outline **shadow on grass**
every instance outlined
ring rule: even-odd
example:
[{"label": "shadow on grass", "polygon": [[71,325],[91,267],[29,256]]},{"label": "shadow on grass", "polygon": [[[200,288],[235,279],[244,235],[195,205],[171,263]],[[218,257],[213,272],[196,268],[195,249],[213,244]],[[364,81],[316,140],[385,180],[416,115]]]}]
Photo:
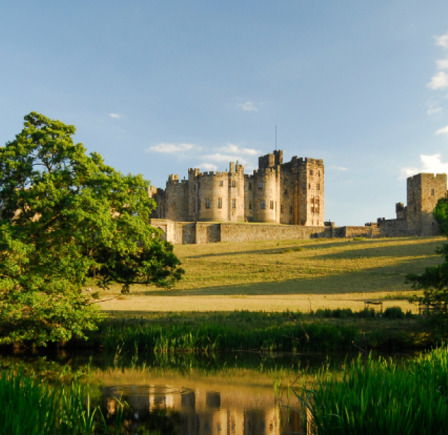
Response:
[{"label": "shadow on grass", "polygon": [[421,273],[426,266],[433,263],[434,259],[427,261],[418,258],[404,261],[393,265],[345,272],[335,275],[312,277],[307,276],[299,279],[288,279],[269,282],[247,283],[241,283],[234,285],[222,285],[185,290],[180,289],[166,290],[155,290],[132,291],[133,295],[163,296],[230,296],[241,297],[251,295],[325,295],[349,293],[370,293],[404,291],[410,291],[411,287],[404,282],[406,274],[413,272]]},{"label": "shadow on grass", "polygon": [[[446,240],[442,238],[433,239],[435,238],[422,239],[418,237],[410,238],[367,239],[360,241],[354,241],[351,239],[338,239],[334,240],[328,239],[294,240],[288,241],[281,241],[283,246],[260,249],[239,250],[222,252],[217,252],[194,255],[188,255],[182,256],[186,259],[194,259],[220,257],[254,255],[278,255],[292,252],[298,248],[303,248],[303,252],[308,252],[318,250],[325,250],[339,248],[337,253],[326,254],[320,258],[345,258],[350,259],[362,257],[378,257],[385,256],[384,249],[387,249],[387,256],[409,256],[410,251],[424,251],[423,254],[433,254],[437,246],[439,246]],[[373,243],[381,243],[385,245],[376,247],[369,246]],[[365,252],[364,256],[359,254],[360,251]],[[417,244],[407,242],[417,241]]]},{"label": "shadow on grass", "polygon": [[333,260],[338,259],[346,259],[369,258],[392,257],[396,258],[407,257],[414,255],[422,256],[435,255],[436,248],[440,246],[446,240],[439,240],[435,241],[429,241],[416,244],[402,244],[394,246],[387,246],[387,252],[384,246],[380,247],[371,247],[366,244],[365,247],[357,247],[357,249],[343,250],[333,253],[316,256],[313,258],[318,258],[324,260],[329,259]]}]

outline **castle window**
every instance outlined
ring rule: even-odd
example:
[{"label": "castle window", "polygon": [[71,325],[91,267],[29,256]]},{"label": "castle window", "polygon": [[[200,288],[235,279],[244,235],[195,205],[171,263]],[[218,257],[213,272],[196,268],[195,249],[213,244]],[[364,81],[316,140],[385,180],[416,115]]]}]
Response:
[{"label": "castle window", "polygon": [[249,210],[252,210],[252,204],[253,203],[249,202]]},{"label": "castle window", "polygon": [[435,194],[435,193],[434,189],[431,189],[431,196],[434,196]]},{"label": "castle window", "polygon": [[270,209],[274,209],[274,201],[270,201]]},{"label": "castle window", "polygon": [[321,174],[319,170],[318,172],[318,176],[319,178]]},{"label": "castle window", "polygon": [[281,205],[281,212],[283,215],[284,211],[284,207],[285,206]]},{"label": "castle window", "polygon": [[218,208],[222,208],[222,198],[218,198]]},{"label": "castle window", "polygon": [[196,185],[194,185],[194,191],[196,191]]},{"label": "castle window", "polygon": [[250,190],[252,190],[252,183],[249,183],[248,188]]},{"label": "castle window", "polygon": [[311,183],[309,183],[308,188],[311,189]]},{"label": "castle window", "polygon": [[236,199],[232,199],[232,208],[235,209],[236,207]]},{"label": "castle window", "polygon": [[224,184],[222,180],[219,182],[219,186],[223,186],[223,184]]},{"label": "castle window", "polygon": [[294,213],[293,212],[293,208],[294,207],[290,206],[290,214]]},{"label": "castle window", "polygon": [[265,201],[261,201],[260,206],[260,207],[263,211],[265,208]]},{"label": "castle window", "polygon": [[210,199],[211,198],[206,198],[206,205],[205,205],[208,210],[210,207],[210,202],[211,204]]},{"label": "castle window", "polygon": [[288,195],[288,189],[285,189],[284,191],[284,195]]},{"label": "castle window", "polygon": [[263,182],[259,182],[258,184],[258,188],[261,189],[263,188]]},{"label": "castle window", "polygon": [[234,181],[232,181],[231,184],[232,187],[236,187],[236,182]]},{"label": "castle window", "polygon": [[309,173],[311,175],[313,175],[313,170],[310,170]]},{"label": "castle window", "polygon": [[316,184],[316,190],[320,190],[320,184],[318,184],[320,183]]}]

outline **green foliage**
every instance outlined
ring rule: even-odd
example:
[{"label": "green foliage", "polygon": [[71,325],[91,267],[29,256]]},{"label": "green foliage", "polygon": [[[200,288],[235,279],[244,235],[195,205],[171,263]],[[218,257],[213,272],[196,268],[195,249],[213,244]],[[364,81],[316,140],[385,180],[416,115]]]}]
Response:
[{"label": "green foliage", "polygon": [[448,199],[446,198],[443,198],[439,199],[437,204],[434,210],[434,217],[438,223],[439,223],[441,232],[446,236],[448,236]]},{"label": "green foliage", "polygon": [[[413,295],[409,300],[409,302],[425,306],[429,308],[428,313],[432,315],[446,317],[448,316],[448,244],[444,244],[436,249],[436,253],[442,256],[444,260],[442,264],[432,267],[427,267],[421,275],[417,274],[408,274],[406,278],[406,282],[411,284],[413,289],[423,290],[423,296]],[[448,237],[448,198],[440,198],[434,210],[434,217],[439,224],[442,234]]]},{"label": "green foliage", "polygon": [[374,360],[370,355],[366,361],[360,357],[353,363],[345,363],[342,378],[323,369],[317,377],[312,388],[304,390],[301,398],[307,410],[309,433],[322,435],[345,434],[387,434],[446,434],[446,416],[448,412],[447,390],[448,380],[448,351],[444,346],[401,365],[382,359]]},{"label": "green foliage", "polygon": [[401,307],[395,306],[391,307],[389,307],[385,309],[384,313],[384,317],[386,318],[395,319],[401,319],[405,318],[405,314],[402,310]]},{"label": "green foliage", "polygon": [[444,262],[437,266],[426,268],[423,274],[408,274],[405,281],[412,284],[412,288],[419,290],[423,289],[423,296],[413,295],[409,300],[409,302],[427,306],[429,308],[432,315],[437,315],[446,317],[448,314],[448,244],[444,244],[436,249],[436,253],[440,255],[444,258]]},{"label": "green foliage", "polygon": [[17,373],[3,372],[0,378],[0,425],[2,434],[51,435],[81,435],[110,433],[98,407],[90,406],[88,389],[80,384],[74,383],[69,387],[60,384],[52,385],[38,378],[25,375],[21,371]]},{"label": "green foliage", "polygon": [[84,330],[94,329],[100,315],[90,304],[89,298],[81,293],[87,279],[95,278],[101,288],[107,288],[112,281],[121,284],[123,292],[128,292],[131,284],[155,284],[162,287],[172,286],[184,273],[170,243],[161,239],[160,231],[149,226],[148,217],[155,204],[148,196],[149,183],[140,176],[124,175],[105,165],[100,155],[93,153],[87,157],[83,144],[74,144],[71,136],[75,133],[75,128],[33,112],[25,117],[25,127],[15,140],[0,149],[0,344],[31,340],[41,345],[49,341],[67,340],[73,336],[82,337]]}]

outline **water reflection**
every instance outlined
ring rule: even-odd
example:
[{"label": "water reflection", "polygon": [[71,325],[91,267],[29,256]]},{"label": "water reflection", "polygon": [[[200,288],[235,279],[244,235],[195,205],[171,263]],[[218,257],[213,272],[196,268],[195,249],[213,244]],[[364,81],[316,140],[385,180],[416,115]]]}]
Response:
[{"label": "water reflection", "polygon": [[[179,353],[159,354],[144,354],[68,351],[61,352],[40,350],[36,352],[25,351],[0,355],[0,369],[15,369],[25,366],[25,372],[37,373],[50,379],[79,380],[90,384],[94,403],[100,403],[103,415],[109,426],[120,426],[122,433],[128,435],[175,435],[213,435],[277,435],[302,431],[302,426],[299,414],[293,410],[300,408],[288,386],[300,387],[300,380],[324,366],[338,372],[346,361],[357,357],[358,353],[350,354],[258,354],[248,353],[184,354]],[[394,355],[395,361],[409,358],[410,354]],[[121,415],[119,404],[124,401],[129,405]]]},{"label": "water reflection", "polygon": [[162,434],[200,435],[279,435],[286,432],[299,431],[301,427],[299,414],[279,404],[270,390],[260,391],[242,388],[238,391],[229,390],[225,388],[225,379],[222,391],[210,391],[201,386],[191,389],[178,387],[171,385],[132,385],[108,386],[103,389],[102,409],[110,424],[113,424],[113,418],[117,412],[119,399],[129,404],[130,408],[124,414],[123,427],[135,433],[143,433],[147,431],[156,431]]}]

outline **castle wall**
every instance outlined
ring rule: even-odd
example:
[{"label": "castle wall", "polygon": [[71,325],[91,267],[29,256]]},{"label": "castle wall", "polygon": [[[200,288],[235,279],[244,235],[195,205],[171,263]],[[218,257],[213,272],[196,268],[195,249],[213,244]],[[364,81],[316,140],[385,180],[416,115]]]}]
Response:
[{"label": "castle wall", "polygon": [[368,238],[391,237],[406,237],[418,235],[416,231],[398,227],[352,226],[339,227],[329,226],[313,226],[262,224],[247,224],[241,223],[177,222],[161,219],[152,219],[150,225],[162,229],[163,233],[162,237],[174,244],[203,244],[221,242],[242,242],[276,240],[290,240],[318,238],[343,238],[364,237]]},{"label": "castle wall", "polygon": [[309,227],[289,225],[237,224],[221,223],[221,242],[244,242],[255,241],[278,240],[308,239],[313,238],[331,238],[332,230],[330,227]]}]

